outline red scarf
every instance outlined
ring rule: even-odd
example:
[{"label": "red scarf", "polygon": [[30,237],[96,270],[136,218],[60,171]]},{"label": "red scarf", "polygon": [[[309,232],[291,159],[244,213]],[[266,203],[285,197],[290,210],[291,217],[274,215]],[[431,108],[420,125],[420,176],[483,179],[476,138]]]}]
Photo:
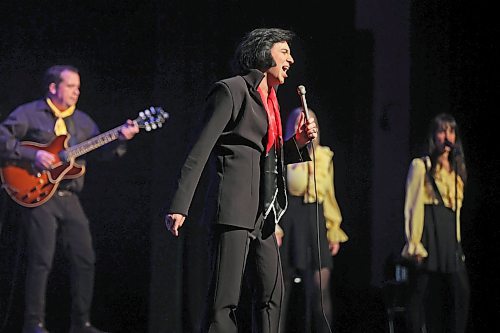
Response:
[{"label": "red scarf", "polygon": [[268,139],[266,149],[266,155],[274,145],[278,150],[282,141],[282,127],[278,101],[274,88],[271,89],[266,102],[265,99],[265,95],[260,87],[257,89],[260,95],[267,113],[268,119]]}]

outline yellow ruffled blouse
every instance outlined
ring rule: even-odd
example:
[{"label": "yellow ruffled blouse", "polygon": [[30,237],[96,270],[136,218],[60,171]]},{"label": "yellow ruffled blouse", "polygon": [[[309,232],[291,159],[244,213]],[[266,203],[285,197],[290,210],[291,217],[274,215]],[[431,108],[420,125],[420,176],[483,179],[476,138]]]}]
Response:
[{"label": "yellow ruffled blouse", "polygon": [[[428,253],[421,242],[424,225],[424,206],[428,204],[438,205],[439,201],[435,195],[432,185],[426,175],[426,163],[429,170],[431,165],[430,159],[427,156],[425,159],[419,158],[412,159],[407,178],[405,203],[404,210],[406,243],[401,254],[406,257],[418,256],[427,257]],[[455,171],[450,172],[438,165],[434,177],[436,185],[442,197],[445,206],[456,212],[455,201]],[[458,209],[456,235],[457,241],[460,241],[460,209],[462,205],[464,189],[464,183],[459,175],[457,178],[457,201]]]},{"label": "yellow ruffled blouse", "polygon": [[[340,209],[335,196],[334,185],[334,179],[333,152],[329,147],[323,146],[315,146],[316,172],[316,177],[318,198],[318,202],[323,204],[323,211],[326,222],[327,234],[327,238],[330,243],[340,243],[348,240],[348,236],[340,227],[342,220]],[[312,203],[316,202],[316,197],[314,185],[314,165],[312,161],[305,162],[287,165],[287,183],[289,195],[303,197],[305,203]]]}]

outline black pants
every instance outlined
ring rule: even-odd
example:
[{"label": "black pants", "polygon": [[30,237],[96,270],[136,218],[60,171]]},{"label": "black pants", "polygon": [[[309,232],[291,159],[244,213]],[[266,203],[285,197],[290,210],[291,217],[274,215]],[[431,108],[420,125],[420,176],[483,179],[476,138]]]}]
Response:
[{"label": "black pants", "polygon": [[205,317],[205,330],[211,333],[238,333],[237,310],[241,293],[244,274],[250,274],[251,287],[251,294],[254,295],[253,302],[253,320],[254,325],[253,332],[272,333],[277,333],[280,320],[280,311],[283,294],[283,282],[278,248],[274,233],[274,221],[266,221],[263,226],[258,227],[259,232],[253,234],[248,230],[230,226],[218,225],[215,229],[212,245],[213,246],[212,279],[208,301],[208,308]]},{"label": "black pants", "polygon": [[410,291],[409,300],[407,306],[407,316],[408,332],[413,333],[421,333],[425,325],[427,333],[441,332],[454,333],[462,333],[466,332],[469,307],[470,293],[470,288],[467,271],[464,269],[451,273],[439,273],[418,269],[410,269]]},{"label": "black pants", "polygon": [[93,249],[88,220],[83,210],[77,195],[67,193],[62,197],[56,193],[49,201],[38,207],[23,209],[23,215],[27,238],[27,272],[25,288],[25,326],[45,321],[46,292],[48,277],[52,267],[56,246],[57,236],[59,232],[63,243],[63,248],[71,266],[70,272],[72,305],[71,310],[71,320],[73,324],[81,324],[89,320],[90,308],[93,294],[95,263],[95,254]]}]

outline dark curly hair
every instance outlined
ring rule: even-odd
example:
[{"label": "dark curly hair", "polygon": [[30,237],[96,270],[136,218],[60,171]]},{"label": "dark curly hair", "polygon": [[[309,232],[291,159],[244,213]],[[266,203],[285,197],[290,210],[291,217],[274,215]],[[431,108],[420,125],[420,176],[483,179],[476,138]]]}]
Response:
[{"label": "dark curly hair", "polygon": [[271,49],[275,43],[286,42],[290,45],[292,40],[296,35],[291,31],[278,28],[257,28],[246,34],[238,46],[235,53],[233,61],[233,70],[239,74],[247,72],[251,69],[256,69],[264,71],[276,65],[271,55]]}]

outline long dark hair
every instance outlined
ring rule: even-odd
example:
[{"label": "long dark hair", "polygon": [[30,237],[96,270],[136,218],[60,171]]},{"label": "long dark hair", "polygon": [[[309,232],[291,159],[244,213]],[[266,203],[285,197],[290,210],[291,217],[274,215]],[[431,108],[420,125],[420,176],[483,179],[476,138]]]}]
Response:
[{"label": "long dark hair", "polygon": [[455,166],[458,173],[465,184],[467,179],[467,174],[463,149],[462,143],[457,122],[453,116],[447,113],[441,113],[434,117],[430,124],[427,138],[428,146],[428,153],[431,159],[432,166],[431,169],[431,173],[435,172],[437,161],[437,159],[441,152],[436,148],[435,137],[436,133],[444,128],[450,127],[450,128],[454,129],[456,139],[452,149],[448,157],[451,166]]},{"label": "long dark hair", "polygon": [[259,28],[247,33],[236,49],[233,61],[233,69],[237,74],[241,74],[247,72],[251,69],[257,69],[263,71],[263,72],[276,65],[271,55],[271,48],[275,43],[286,42],[291,46],[291,40],[294,38],[295,34],[291,31],[278,28]]}]

